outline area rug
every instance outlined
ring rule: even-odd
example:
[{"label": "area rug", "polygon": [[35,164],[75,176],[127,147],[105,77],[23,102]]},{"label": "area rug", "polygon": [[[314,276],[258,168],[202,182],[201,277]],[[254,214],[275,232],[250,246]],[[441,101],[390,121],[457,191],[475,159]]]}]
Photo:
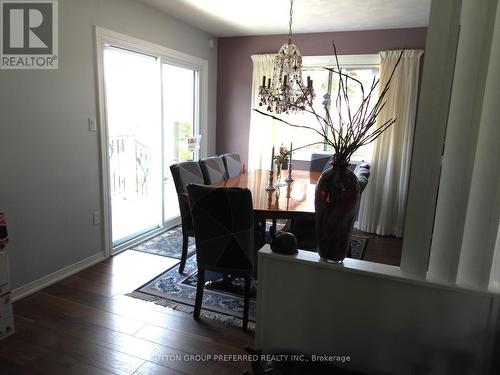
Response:
[{"label": "area rug", "polygon": [[[128,295],[128,296],[152,302],[192,314],[196,295],[197,271],[196,257],[194,253],[187,258],[184,274],[178,272],[179,264],[174,266]],[[218,320],[228,325],[235,326],[241,326],[243,313],[243,279],[235,279],[228,290],[220,287],[220,284],[216,284],[212,287],[205,287],[203,297],[201,316],[211,319]],[[353,235],[351,241],[351,257],[359,259],[363,257],[368,239],[367,237]],[[255,299],[250,298],[249,321],[255,323],[256,307]],[[255,287],[254,279],[251,287]],[[254,324],[249,324],[251,330]],[[205,279],[210,280],[209,275]]]},{"label": "area rug", "polygon": [[[159,276],[139,288],[135,291],[127,295],[131,297],[154,302],[154,303],[189,313],[193,312],[194,304],[196,295],[197,271],[196,257],[193,253],[187,260],[183,275],[178,272],[179,264],[169,269]],[[218,288],[205,287],[204,289],[201,316],[207,318],[220,321],[228,325],[241,327],[242,323],[244,300],[243,302],[242,284],[242,280],[236,279],[233,283],[230,291],[225,290]],[[250,298],[249,319],[250,322],[255,322],[256,308],[255,299]],[[249,324],[251,330],[255,324]]]},{"label": "area rug", "polygon": [[[182,230],[181,226],[177,226],[171,229],[132,247],[131,250],[139,251],[172,258],[181,259],[182,249]],[[188,248],[188,255],[195,253],[195,241],[193,237],[189,237]]]},{"label": "area rug", "polygon": [[[139,251],[177,259],[181,259],[182,249],[182,231],[181,226],[177,226],[152,238],[132,247],[131,250]],[[351,253],[350,257],[356,259],[363,259],[369,237],[353,235],[351,239]],[[188,244],[188,256],[194,254],[195,250],[195,240],[193,237],[189,237]],[[280,230],[283,225],[278,224],[278,230]],[[270,223],[268,223],[267,233],[269,229]]]}]

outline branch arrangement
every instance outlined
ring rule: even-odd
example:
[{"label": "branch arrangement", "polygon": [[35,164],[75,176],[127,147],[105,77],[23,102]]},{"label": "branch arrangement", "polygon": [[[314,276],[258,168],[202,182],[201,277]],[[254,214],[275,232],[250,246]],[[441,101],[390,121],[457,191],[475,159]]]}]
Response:
[{"label": "branch arrangement", "polygon": [[[336,74],[338,78],[338,88],[336,97],[334,101],[334,110],[337,116],[333,119],[330,109],[332,100],[328,94],[324,96],[323,107],[325,111],[325,116],[318,114],[313,105],[313,97],[306,102],[306,107],[300,108],[314,117],[320,127],[293,124],[284,119],[258,109],[253,110],[292,127],[309,129],[322,137],[326,143],[332,147],[335,152],[334,163],[338,166],[347,166],[353,153],[361,147],[374,141],[386,130],[395,123],[396,119],[390,119],[381,124],[375,129],[376,120],[386,103],[386,97],[389,90],[391,81],[405,50],[402,50],[385,86],[379,90],[379,98],[375,99],[376,93],[380,80],[375,78],[367,91],[361,81],[343,72],[339,64],[336,46],[333,42],[333,46],[336,68],[323,68]],[[350,82],[355,83],[362,92],[362,101],[356,109],[352,107],[347,87]],[[306,91],[307,87],[300,85],[300,89]]]}]

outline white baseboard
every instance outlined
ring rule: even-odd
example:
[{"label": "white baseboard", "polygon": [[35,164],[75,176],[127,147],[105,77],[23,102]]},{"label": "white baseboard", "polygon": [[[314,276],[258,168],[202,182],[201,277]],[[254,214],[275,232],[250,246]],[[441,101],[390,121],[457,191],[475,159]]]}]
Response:
[{"label": "white baseboard", "polygon": [[40,290],[56,282],[68,277],[105,259],[104,253],[98,253],[89,257],[55,272],[29,283],[12,290],[11,297],[12,301],[14,302]]}]

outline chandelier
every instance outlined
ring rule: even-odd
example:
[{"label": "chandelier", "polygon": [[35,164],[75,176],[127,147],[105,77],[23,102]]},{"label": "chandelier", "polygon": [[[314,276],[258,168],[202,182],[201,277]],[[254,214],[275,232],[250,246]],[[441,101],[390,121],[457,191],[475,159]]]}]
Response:
[{"label": "chandelier", "polygon": [[282,113],[296,112],[304,110],[307,102],[314,98],[313,82],[308,75],[307,80],[307,85],[304,85],[302,78],[302,57],[299,50],[296,45],[292,43],[292,30],[293,0],[290,0],[289,31],[288,42],[281,46],[275,59],[272,79],[263,75],[262,84],[259,88],[259,106],[267,105],[267,111],[271,112]]}]

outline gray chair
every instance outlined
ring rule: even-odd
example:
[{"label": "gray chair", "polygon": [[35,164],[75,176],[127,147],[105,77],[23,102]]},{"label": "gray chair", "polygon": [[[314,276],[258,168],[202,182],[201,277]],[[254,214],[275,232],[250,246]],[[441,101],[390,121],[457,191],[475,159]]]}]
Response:
[{"label": "gray chair", "polygon": [[238,176],[242,174],[242,164],[240,156],[238,153],[227,153],[222,155],[225,168],[227,177],[230,178]]},{"label": "gray chair", "polygon": [[[313,153],[311,156],[311,160],[310,164],[309,171],[323,172],[329,168],[330,168],[333,161],[334,155],[328,154],[317,153]],[[352,171],[354,171],[357,165],[351,162],[348,167]]]},{"label": "gray chair", "polygon": [[331,161],[333,157],[332,154],[318,153],[312,153],[310,162],[309,171],[322,172],[327,168],[330,166]]},{"label": "gray chair", "polygon": [[223,160],[222,156],[215,156],[201,159],[199,163],[202,171],[205,184],[209,185],[217,183],[227,179],[226,171]]},{"label": "gray chair", "polygon": [[204,183],[204,178],[199,163],[194,161],[189,161],[171,165],[170,168],[177,193],[181,217],[182,229],[182,235],[183,239],[182,244],[182,251],[181,260],[179,268],[179,273],[183,273],[187,257],[188,245],[188,237],[193,237],[195,236],[186,187],[189,183]]},{"label": "gray chair", "polygon": [[230,277],[239,276],[245,278],[245,286],[243,316],[243,330],[247,329],[248,321],[251,278],[254,272],[256,257],[260,244],[254,230],[254,223],[251,191],[244,188],[225,188],[208,186],[196,184],[189,184],[187,188],[193,221],[197,251],[197,287],[194,312],[194,318],[199,319],[202,303],[205,280],[205,271],[217,272]]}]

